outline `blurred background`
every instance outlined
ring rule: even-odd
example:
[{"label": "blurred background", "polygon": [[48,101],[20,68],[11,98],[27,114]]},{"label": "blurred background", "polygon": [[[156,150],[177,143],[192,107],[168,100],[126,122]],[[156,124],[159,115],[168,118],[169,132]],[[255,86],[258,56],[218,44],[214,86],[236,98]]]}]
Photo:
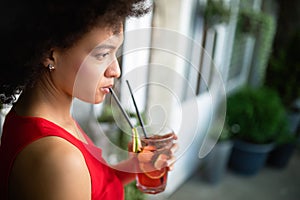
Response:
[{"label": "blurred background", "polygon": [[[142,195],[135,187],[134,183],[125,187],[127,200],[166,199],[176,200],[186,198],[207,200],[278,199],[299,200],[300,193],[297,188],[300,184],[300,155],[299,151],[300,137],[300,59],[298,55],[300,43],[300,1],[267,0],[149,0],[154,6],[150,13],[140,19],[129,19],[125,21],[125,40],[118,57],[123,76],[116,82],[115,90],[134,122],[136,116],[125,81],[130,80],[138,106],[146,121],[163,122],[172,127],[179,137],[178,142],[180,147],[174,169],[169,175],[166,191],[158,195]],[[123,126],[122,116],[118,119],[118,111],[110,97],[102,105],[91,105],[75,100],[73,108],[74,116],[99,147],[103,148],[103,155],[111,164],[126,158],[127,141],[131,139]],[[1,124],[9,108],[1,108]]]},{"label": "blurred background", "polygon": [[[300,42],[300,2],[278,0],[154,0],[154,10],[142,19],[135,20],[129,19],[125,24],[126,31],[123,51],[128,52],[137,47],[129,47],[129,43],[136,43],[140,40],[144,41],[143,45],[151,48],[140,49],[134,53],[124,53],[121,60],[123,77],[132,81],[141,110],[146,113],[158,103],[169,114],[166,120],[172,127],[181,124],[178,128],[180,152],[173,172],[170,173],[167,189],[163,194],[140,196],[133,194],[129,199],[200,199],[206,200],[223,199],[300,199],[300,193],[296,190],[300,183],[299,131],[300,109],[300,60],[298,55]],[[139,85],[144,81],[164,83],[177,96],[176,100],[165,95],[165,90],[161,90],[156,87],[148,87],[143,91]],[[119,91],[124,104],[129,100],[124,84],[120,80]],[[214,137],[213,147],[206,151],[202,151],[209,142],[208,137]],[[152,118],[161,120],[161,112],[153,112]],[[155,29],[146,29],[153,26]],[[179,113],[177,107],[181,108]]]}]

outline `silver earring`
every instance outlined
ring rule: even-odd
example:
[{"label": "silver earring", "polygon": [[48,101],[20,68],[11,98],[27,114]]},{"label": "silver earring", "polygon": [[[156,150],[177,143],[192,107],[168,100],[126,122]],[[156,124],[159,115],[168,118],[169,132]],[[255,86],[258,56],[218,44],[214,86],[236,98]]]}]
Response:
[{"label": "silver earring", "polygon": [[49,65],[47,66],[50,71],[53,71],[55,69],[54,65],[50,63],[51,64],[47,64]]}]

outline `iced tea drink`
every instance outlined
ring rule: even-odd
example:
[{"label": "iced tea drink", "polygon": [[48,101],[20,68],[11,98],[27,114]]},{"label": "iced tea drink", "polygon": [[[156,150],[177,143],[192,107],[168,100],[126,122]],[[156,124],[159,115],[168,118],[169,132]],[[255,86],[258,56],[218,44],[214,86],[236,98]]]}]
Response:
[{"label": "iced tea drink", "polygon": [[170,157],[170,150],[173,145],[175,137],[174,133],[171,129],[166,127],[162,128],[154,125],[146,127],[147,139],[143,136],[141,128],[136,128],[140,136],[141,145],[141,149],[137,155],[139,161],[138,163],[139,171],[137,174],[136,179],[137,183],[136,184],[138,189],[145,193],[151,194],[155,194],[164,191],[166,186],[168,173],[166,162]]}]

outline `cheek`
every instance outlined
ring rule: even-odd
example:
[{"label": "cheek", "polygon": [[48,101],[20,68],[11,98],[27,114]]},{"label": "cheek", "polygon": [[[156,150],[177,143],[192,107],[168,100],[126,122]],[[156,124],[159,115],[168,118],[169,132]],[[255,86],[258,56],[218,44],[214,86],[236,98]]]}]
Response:
[{"label": "cheek", "polygon": [[83,60],[77,59],[79,60],[70,59],[67,57],[63,57],[63,59],[58,60],[56,69],[55,70],[55,74],[54,79],[55,83],[59,85],[60,87],[71,95],[72,89],[74,88],[74,84],[76,80],[76,77],[80,68],[82,61]]},{"label": "cheek", "polygon": [[98,87],[99,83],[104,76],[104,72],[106,68],[104,64],[102,65],[98,63],[92,58],[88,56],[80,66],[79,70],[77,72],[75,79],[73,90],[73,96],[88,102],[93,102],[95,101],[95,97],[99,89]]}]

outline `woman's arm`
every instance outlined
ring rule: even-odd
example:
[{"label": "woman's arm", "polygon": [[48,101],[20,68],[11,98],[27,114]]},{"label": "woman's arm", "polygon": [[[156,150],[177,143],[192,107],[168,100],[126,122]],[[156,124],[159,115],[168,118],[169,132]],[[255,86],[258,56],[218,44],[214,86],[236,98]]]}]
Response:
[{"label": "woman's arm", "polygon": [[113,165],[113,169],[115,172],[116,176],[120,179],[124,186],[125,185],[126,185],[135,180],[135,178],[136,172],[133,167],[136,166],[137,162],[136,158],[132,157],[127,160],[125,160],[121,162],[114,166]]},{"label": "woman's arm", "polygon": [[89,200],[91,197],[91,182],[88,170],[81,152],[71,144],[63,139],[56,137],[45,137],[30,144],[22,150],[16,159],[11,173],[9,183],[10,181],[9,189],[10,199],[37,200],[43,199],[44,200],[64,200],[68,199],[77,200]]}]

